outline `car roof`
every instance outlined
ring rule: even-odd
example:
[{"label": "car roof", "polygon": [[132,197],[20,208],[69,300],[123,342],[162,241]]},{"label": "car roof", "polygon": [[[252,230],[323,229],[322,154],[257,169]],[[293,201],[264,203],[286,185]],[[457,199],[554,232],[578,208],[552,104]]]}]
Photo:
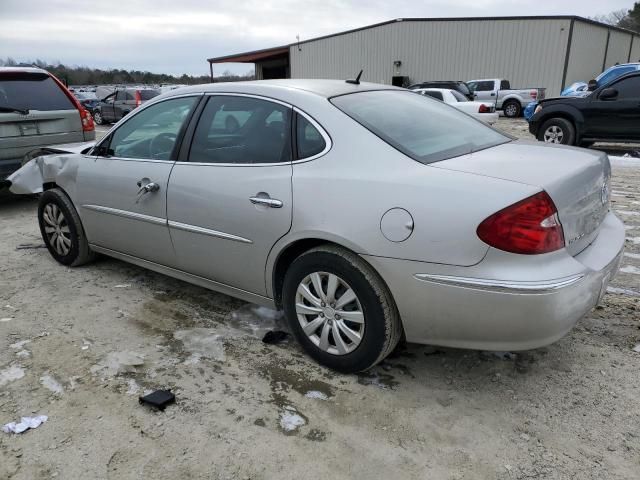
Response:
[{"label": "car roof", "polygon": [[49,74],[46,70],[40,68],[34,67],[24,67],[16,66],[8,67],[4,66],[0,68],[0,73],[5,72],[29,73]]},{"label": "car roof", "polygon": [[262,80],[242,82],[226,82],[196,85],[172,90],[164,94],[162,98],[194,92],[203,92],[254,93],[258,94],[268,91],[297,91],[310,93],[327,98],[364,91],[389,90],[406,91],[406,89],[387,85],[365,82],[357,84],[348,83],[344,80],[302,79],[280,79],[276,80]]},{"label": "car roof", "polygon": [[418,88],[413,91],[425,91],[444,92],[449,92],[453,91],[451,89],[441,88]]}]

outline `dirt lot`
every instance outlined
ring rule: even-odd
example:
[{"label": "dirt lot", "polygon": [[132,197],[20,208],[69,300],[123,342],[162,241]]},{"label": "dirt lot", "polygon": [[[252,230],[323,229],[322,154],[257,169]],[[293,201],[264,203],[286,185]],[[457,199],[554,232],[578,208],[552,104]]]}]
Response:
[{"label": "dirt lot", "polygon": [[[602,306],[591,312],[567,337],[547,348],[520,354],[466,351],[409,345],[366,375],[338,375],[320,367],[305,357],[294,342],[270,347],[259,341],[265,331],[279,323],[279,314],[108,258],[75,270],[57,265],[42,246],[35,218],[37,201],[27,198],[0,200],[0,355],[0,425],[29,415],[46,414],[50,419],[35,430],[18,435],[0,434],[0,479],[138,479],[142,478],[201,479],[396,478],[465,479],[567,478],[576,479],[638,479],[640,468],[640,353],[632,350],[640,341],[640,162],[632,160],[614,165],[613,207],[628,226],[627,256]],[[138,394],[155,388],[172,388],[178,403],[158,413],[138,404]]]}]

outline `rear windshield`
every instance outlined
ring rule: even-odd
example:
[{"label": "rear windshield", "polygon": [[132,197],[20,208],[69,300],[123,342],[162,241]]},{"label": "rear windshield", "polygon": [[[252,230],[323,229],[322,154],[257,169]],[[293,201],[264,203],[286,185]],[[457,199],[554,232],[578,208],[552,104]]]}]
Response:
[{"label": "rear windshield", "polygon": [[4,72],[0,74],[0,107],[10,107],[25,110],[54,111],[52,110],[72,110],[76,108],[71,101],[52,78],[45,74],[40,74],[16,72]]},{"label": "rear windshield", "polygon": [[159,95],[159,92],[155,90],[140,90],[140,95],[142,100],[149,100]]},{"label": "rear windshield", "polygon": [[419,162],[427,164],[470,153],[511,141],[511,138],[506,136],[452,107],[428,97],[408,91],[383,90],[355,93],[332,98],[331,102],[338,108],[393,147]]}]

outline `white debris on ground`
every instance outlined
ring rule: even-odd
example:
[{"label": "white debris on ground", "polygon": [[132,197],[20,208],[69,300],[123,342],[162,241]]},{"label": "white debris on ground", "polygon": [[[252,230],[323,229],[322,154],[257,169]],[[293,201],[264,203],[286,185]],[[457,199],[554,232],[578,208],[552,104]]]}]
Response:
[{"label": "white debris on ground", "polygon": [[128,386],[126,393],[129,395],[135,395],[139,393],[141,389],[140,385],[133,379],[128,379],[127,384],[127,388]]},{"label": "white debris on ground", "polygon": [[303,417],[299,415],[295,408],[290,406],[285,406],[280,415],[280,426],[284,432],[293,432],[302,426],[306,425],[306,421]]},{"label": "white debris on ground", "polygon": [[101,373],[108,377],[112,377],[122,373],[131,373],[136,371],[136,367],[144,364],[144,357],[138,353],[125,351],[123,352],[112,352],[107,355],[103,362],[92,366],[90,370],[92,374],[96,374]]},{"label": "white debris on ground", "polygon": [[114,288],[130,288],[131,286],[131,284],[117,284],[119,285],[115,285]]},{"label": "white debris on ground", "polygon": [[11,317],[3,317],[5,318],[0,318],[0,323],[8,322],[14,319]]},{"label": "white debris on ground", "polygon": [[0,387],[1,387],[8,383],[19,379],[25,377],[25,370],[21,367],[17,365],[12,365],[5,369],[0,371]]},{"label": "white debris on ground", "polygon": [[627,265],[625,266],[620,268],[619,272],[631,274],[640,275],[640,268],[631,265]]},{"label": "white debris on ground", "polygon": [[633,296],[640,296],[640,292],[629,289],[609,286],[607,288],[607,293],[619,294]]},{"label": "white debris on ground", "polygon": [[275,330],[281,330],[288,331],[284,317],[284,312],[252,304],[246,304],[231,313],[231,320],[230,324],[244,331],[250,332],[252,336],[261,339],[268,331]]},{"label": "white debris on ground", "polygon": [[625,252],[624,255],[626,257],[634,259],[639,259],[640,261],[640,254],[631,253],[627,252]]},{"label": "white debris on ground", "polygon": [[22,340],[9,345],[10,348],[17,349],[22,349],[23,346],[31,342],[31,340]]},{"label": "white debris on ground", "polygon": [[20,422],[11,422],[6,424],[2,427],[2,431],[6,433],[14,433],[18,434],[23,432],[29,429],[35,429],[48,420],[48,416],[44,415],[33,417],[22,417]]},{"label": "white debris on ground", "polygon": [[185,352],[191,354],[185,363],[190,364],[194,364],[199,362],[200,358],[205,358],[218,361],[225,361],[224,340],[224,335],[220,334],[216,329],[206,328],[194,328],[190,329],[179,330],[174,333],[174,338],[182,342],[183,346]]},{"label": "white debris on ground", "polygon": [[329,397],[324,393],[319,391],[313,390],[311,391],[306,392],[305,397],[312,399],[324,400],[328,400]]},{"label": "white debris on ground", "polygon": [[62,385],[51,375],[48,372],[40,378],[40,383],[46,388],[52,392],[57,395],[61,395],[64,393],[64,389]]}]

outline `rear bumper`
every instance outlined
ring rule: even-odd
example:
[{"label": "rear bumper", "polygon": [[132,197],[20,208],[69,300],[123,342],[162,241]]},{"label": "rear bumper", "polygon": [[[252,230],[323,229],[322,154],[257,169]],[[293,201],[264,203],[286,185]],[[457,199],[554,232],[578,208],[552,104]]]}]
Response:
[{"label": "rear bumper", "polygon": [[[463,348],[490,350],[526,350],[550,344],[561,338],[587,313],[598,303],[609,282],[616,274],[621,260],[624,244],[624,225],[610,212],[602,225],[598,236],[591,245],[576,257],[572,257],[564,250],[536,258],[505,254],[495,251],[474,267],[451,268],[418,262],[367,257],[389,285],[399,310],[408,342],[412,342]],[[502,278],[495,276],[499,271]]]}]

